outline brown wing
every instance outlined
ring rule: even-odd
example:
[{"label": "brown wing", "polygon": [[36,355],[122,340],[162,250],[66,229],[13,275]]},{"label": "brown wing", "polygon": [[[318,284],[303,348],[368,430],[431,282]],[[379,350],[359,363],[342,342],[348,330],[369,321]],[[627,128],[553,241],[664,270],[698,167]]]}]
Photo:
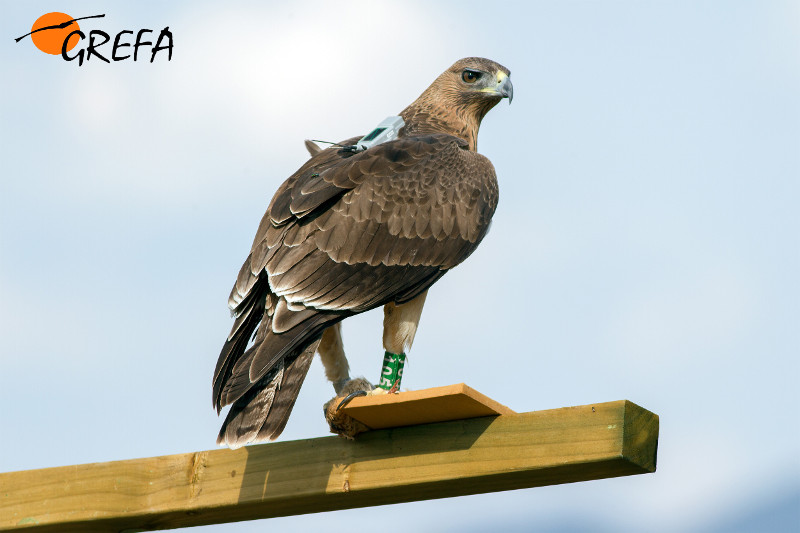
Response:
[{"label": "brown wing", "polygon": [[[228,302],[238,317],[218,362],[214,383],[214,403],[218,409],[231,402],[240,419],[247,407],[236,403],[259,404],[258,413],[266,413],[262,431],[244,430],[240,433],[259,438],[275,437],[286,421],[263,407],[265,392],[286,377],[286,370],[317,340],[325,328],[342,319],[392,301],[402,303],[421,293],[451,268],[465,259],[484,237],[497,202],[497,184],[492,164],[484,157],[468,150],[464,141],[446,134],[397,139],[357,154],[328,149],[314,156],[278,189],[260,225],[249,256],[241,270]],[[229,417],[219,437],[230,445],[237,432],[231,430]],[[245,351],[245,345],[257,326],[259,330],[254,346]],[[309,368],[303,358],[303,371]]]}]

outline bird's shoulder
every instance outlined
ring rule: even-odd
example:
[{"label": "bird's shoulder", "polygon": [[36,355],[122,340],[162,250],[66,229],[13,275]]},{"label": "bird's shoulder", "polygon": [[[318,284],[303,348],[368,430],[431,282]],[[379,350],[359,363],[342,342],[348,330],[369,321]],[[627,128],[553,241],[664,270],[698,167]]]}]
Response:
[{"label": "bird's shoulder", "polygon": [[[362,187],[370,187],[387,183],[398,184],[419,181],[445,186],[453,185],[457,182],[464,183],[496,180],[493,166],[486,156],[469,150],[466,140],[451,135],[439,133],[397,138],[358,153],[349,152],[338,147],[328,148],[313,156],[283,183],[276,192],[262,222],[275,226],[280,226],[294,219],[302,219],[313,215],[319,209],[329,207],[332,200],[336,200],[349,191]],[[353,145],[361,137],[354,137],[338,144],[343,145]]]}]

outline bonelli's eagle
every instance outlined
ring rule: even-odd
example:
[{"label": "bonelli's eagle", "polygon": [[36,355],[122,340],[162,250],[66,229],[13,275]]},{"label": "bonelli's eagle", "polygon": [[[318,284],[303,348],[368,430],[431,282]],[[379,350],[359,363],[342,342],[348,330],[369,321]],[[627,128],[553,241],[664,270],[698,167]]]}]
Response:
[{"label": "bonelli's eagle", "polygon": [[356,144],[358,136],[321,151],[311,147],[312,157],[278,188],[260,224],[250,252],[239,273],[228,302],[236,320],[221,351],[213,378],[213,402],[217,411],[232,403],[217,441],[232,447],[278,437],[286,424],[315,352],[319,351],[326,373],[337,393],[354,388],[342,345],[339,322],[348,317],[383,305],[385,313],[383,340],[386,353],[383,380],[373,392],[397,389],[403,360],[413,341],[428,288],[452,268],[466,259],[486,235],[499,198],[495,171],[489,160],[476,152],[480,120],[502,99],[514,96],[508,69],[490,60],[472,57],[460,60],[440,75],[416,100],[399,114],[405,123],[395,139],[358,151],[340,148]]}]

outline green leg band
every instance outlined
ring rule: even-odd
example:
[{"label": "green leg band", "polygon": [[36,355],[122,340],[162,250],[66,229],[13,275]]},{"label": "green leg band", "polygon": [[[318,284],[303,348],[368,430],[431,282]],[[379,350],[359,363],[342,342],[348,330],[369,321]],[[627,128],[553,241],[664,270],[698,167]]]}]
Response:
[{"label": "green leg band", "polygon": [[403,368],[406,358],[406,354],[394,354],[387,351],[385,354],[383,361],[383,365],[379,382],[376,386],[389,391],[397,382],[398,388],[401,379],[402,379]]}]

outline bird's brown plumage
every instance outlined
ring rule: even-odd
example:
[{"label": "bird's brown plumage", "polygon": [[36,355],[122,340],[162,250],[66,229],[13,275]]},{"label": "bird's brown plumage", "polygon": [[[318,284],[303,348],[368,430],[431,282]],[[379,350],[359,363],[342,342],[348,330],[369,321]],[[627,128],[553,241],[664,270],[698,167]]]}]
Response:
[{"label": "bird's brown plumage", "polygon": [[[237,318],[218,360],[213,383],[213,399],[216,410],[233,403],[217,441],[234,447],[256,440],[275,439],[283,430],[323,330],[346,317],[392,302],[403,304],[425,291],[449,269],[464,261],[485,236],[497,204],[498,190],[494,169],[488,159],[474,151],[481,118],[506,94],[471,86],[460,76],[468,68],[496,78],[484,83],[499,86],[508,76],[508,69],[486,59],[468,58],[455,63],[401,114],[406,124],[398,138],[355,154],[333,147],[315,154],[280,186],[260,224],[249,255],[241,269],[228,301]],[[340,144],[354,144],[358,136]],[[252,347],[246,346],[257,330]]]}]

